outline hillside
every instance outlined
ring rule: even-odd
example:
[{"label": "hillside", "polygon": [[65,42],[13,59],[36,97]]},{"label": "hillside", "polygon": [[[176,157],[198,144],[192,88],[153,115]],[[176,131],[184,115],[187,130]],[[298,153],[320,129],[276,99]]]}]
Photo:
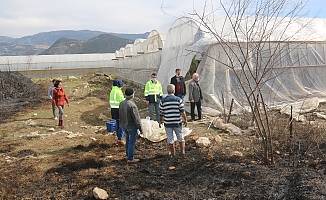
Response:
[{"label": "hillside", "polygon": [[72,39],[62,38],[55,42],[52,46],[41,53],[38,55],[48,55],[69,54],[77,54],[100,53],[113,53],[118,49],[125,46],[127,44],[133,43],[135,41],[122,38],[108,34],[102,34],[102,35],[95,37],[85,41],[86,40],[76,40]]},{"label": "hillside", "polygon": [[[76,31],[74,30],[62,30],[58,31],[54,31],[38,33],[33,35],[27,36],[20,38],[13,38],[5,36],[0,36],[0,56],[9,56],[30,55],[34,55],[38,54],[42,52],[48,48],[61,38],[64,38],[74,40],[80,40],[85,41],[96,37],[103,34],[109,34],[101,31],[81,30]],[[109,33],[110,35],[115,36],[129,40],[134,40],[138,38],[146,39],[150,32],[145,32],[147,33],[135,34],[113,33]],[[99,53],[102,51],[98,52],[93,49],[92,52]]]},{"label": "hillside", "polygon": [[150,33],[151,32],[145,32],[147,33],[137,34],[132,34],[116,33],[109,33],[109,34],[119,37],[128,39],[132,40],[136,40],[137,38],[146,39]]}]

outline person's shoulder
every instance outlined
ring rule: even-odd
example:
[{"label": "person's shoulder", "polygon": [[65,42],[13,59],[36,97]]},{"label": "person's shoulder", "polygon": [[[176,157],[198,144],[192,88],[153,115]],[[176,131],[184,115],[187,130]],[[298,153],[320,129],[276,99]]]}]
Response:
[{"label": "person's shoulder", "polygon": [[121,102],[120,101],[120,106],[126,104],[126,99],[124,100]]},{"label": "person's shoulder", "polygon": [[165,101],[173,101],[179,99],[180,99],[180,98],[174,95],[168,95],[161,100],[165,99],[163,100]]}]

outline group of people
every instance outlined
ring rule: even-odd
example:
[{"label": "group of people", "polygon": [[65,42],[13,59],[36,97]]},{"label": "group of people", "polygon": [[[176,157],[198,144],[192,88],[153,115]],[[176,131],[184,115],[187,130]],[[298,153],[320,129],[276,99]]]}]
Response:
[{"label": "group of people", "polygon": [[[152,116],[155,108],[156,120],[158,123],[160,119],[160,115],[159,108],[160,102],[163,96],[162,85],[157,79],[157,74],[152,72],[151,79],[145,85],[144,95],[146,99],[146,103],[149,107],[149,116],[152,121]],[[193,73],[193,78],[189,85],[189,95],[191,119],[191,122],[195,121],[195,111],[195,107],[197,107],[198,118],[197,120],[202,120],[202,115],[201,102],[203,99],[202,92],[198,82],[199,80],[199,76],[197,73]],[[170,83],[175,86],[175,91],[174,95],[182,99],[183,104],[184,102],[184,98],[187,94],[186,90],[186,86],[183,75],[181,77],[181,69],[176,69],[175,71],[176,75],[171,78]]]},{"label": "group of people", "polygon": [[[184,98],[187,94],[186,89],[186,85],[180,69],[175,70],[176,75],[171,78],[170,84],[166,88],[168,95],[163,98],[163,92],[161,83],[157,79],[157,73],[151,73],[151,79],[145,84],[144,95],[146,100],[146,104],[149,108],[149,116],[152,121],[154,110],[156,115],[156,120],[159,124],[160,128],[164,122],[165,131],[167,136],[167,141],[169,145],[169,154],[174,157],[175,153],[175,149],[173,131],[176,135],[180,146],[181,153],[185,155],[185,141],[183,135],[182,125],[183,122],[186,127],[188,123],[184,107]],[[112,118],[116,120],[116,132],[118,139],[118,144],[124,146],[125,144],[126,154],[128,158],[127,162],[130,163],[138,162],[139,159],[134,158],[134,150],[136,143],[138,132],[142,133],[142,129],[140,117],[138,109],[133,100],[134,96],[134,91],[131,87],[126,89],[124,95],[121,89],[123,85],[122,81],[118,79],[115,79],[110,94],[110,102]],[[191,115],[191,121],[195,121],[195,107],[197,107],[198,117],[200,121],[202,117],[201,102],[203,99],[201,89],[198,82],[200,77],[195,73],[192,80],[189,85],[189,96]],[[126,137],[126,142],[124,142],[124,134]]]},{"label": "group of people", "polygon": [[[175,69],[175,75],[171,79],[169,84],[166,89],[168,95],[163,98],[163,92],[161,83],[157,79],[157,73],[151,73],[151,79],[145,84],[144,95],[146,100],[146,104],[149,108],[149,113],[148,115],[152,121],[154,111],[155,109],[156,120],[159,124],[160,128],[164,122],[165,131],[167,136],[167,141],[169,145],[169,154],[174,157],[175,153],[174,137],[173,131],[176,135],[180,146],[181,154],[185,154],[185,141],[183,135],[182,125],[183,123],[186,127],[188,123],[184,107],[184,98],[187,94],[186,89],[186,85],[180,69]],[[113,85],[110,94],[110,103],[112,119],[116,119],[116,126],[115,130],[118,138],[117,144],[126,147],[127,163],[134,163],[139,161],[139,159],[134,158],[134,151],[138,134],[142,132],[142,127],[141,120],[137,106],[133,100],[135,93],[133,88],[126,88],[124,94],[121,88],[122,88],[124,84],[121,80],[116,78],[113,82]],[[58,119],[56,115],[56,107],[59,111],[59,121],[58,126],[64,129],[64,122],[63,118],[64,114],[64,108],[65,104],[70,105],[65,91],[62,85],[62,81],[53,79],[52,81],[53,85],[48,90],[48,96],[51,101],[54,120]],[[201,89],[198,82],[199,78],[198,74],[194,72],[193,77],[189,85],[189,93],[188,95],[190,103],[191,121],[195,121],[195,107],[197,107],[198,119],[200,121],[202,117],[201,102],[203,99]],[[123,140],[125,136],[126,141]]]}]

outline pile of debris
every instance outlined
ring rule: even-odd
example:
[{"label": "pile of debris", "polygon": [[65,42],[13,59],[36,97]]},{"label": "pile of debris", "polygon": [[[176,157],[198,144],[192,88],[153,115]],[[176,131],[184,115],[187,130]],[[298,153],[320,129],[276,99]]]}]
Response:
[{"label": "pile of debris", "polygon": [[19,111],[28,105],[32,103],[39,103],[40,101],[39,94],[40,86],[36,84],[31,80],[18,72],[13,72],[9,71],[3,72],[0,71],[0,121],[7,119],[15,113]]}]

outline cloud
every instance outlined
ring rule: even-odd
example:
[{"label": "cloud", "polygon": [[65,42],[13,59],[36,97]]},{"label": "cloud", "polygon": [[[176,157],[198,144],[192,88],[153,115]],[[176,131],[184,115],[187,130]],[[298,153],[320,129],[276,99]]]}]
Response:
[{"label": "cloud", "polygon": [[[213,10],[218,9],[217,5],[213,5],[212,0],[142,0],[138,1],[132,0],[57,0],[22,0],[0,0],[0,21],[1,27],[0,32],[0,36],[21,37],[38,33],[57,30],[82,30],[87,29],[107,32],[130,33],[143,33],[154,29],[163,31],[167,31],[176,19],[183,16],[188,16],[195,11],[202,14],[205,5],[206,10]],[[310,0],[319,3],[325,7],[323,0]]]}]

